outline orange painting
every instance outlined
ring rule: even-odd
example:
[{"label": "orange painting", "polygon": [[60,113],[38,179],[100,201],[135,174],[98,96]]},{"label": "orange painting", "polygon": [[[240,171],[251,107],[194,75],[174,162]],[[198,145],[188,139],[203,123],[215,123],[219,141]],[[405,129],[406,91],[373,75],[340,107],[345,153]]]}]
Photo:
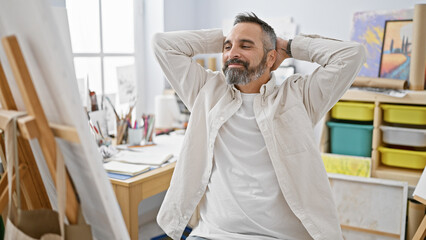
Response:
[{"label": "orange painting", "polygon": [[379,75],[380,77],[405,80],[408,80],[409,76],[410,60],[411,56],[412,40],[412,20],[393,20],[391,21],[386,21],[385,30],[382,48],[382,54],[381,58]]}]

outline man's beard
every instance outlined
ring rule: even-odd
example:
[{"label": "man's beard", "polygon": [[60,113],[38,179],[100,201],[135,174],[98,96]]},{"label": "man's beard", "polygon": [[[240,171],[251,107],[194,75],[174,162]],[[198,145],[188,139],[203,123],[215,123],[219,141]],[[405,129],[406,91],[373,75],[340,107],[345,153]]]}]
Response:
[{"label": "man's beard", "polygon": [[[264,56],[258,66],[252,67],[249,68],[249,63],[238,59],[231,59],[227,61],[222,69],[225,75],[225,78],[228,84],[246,85],[247,84],[254,80],[256,80],[265,72],[266,68],[266,60],[267,54],[264,54]],[[229,65],[235,63],[240,64],[245,68],[228,68]]]}]

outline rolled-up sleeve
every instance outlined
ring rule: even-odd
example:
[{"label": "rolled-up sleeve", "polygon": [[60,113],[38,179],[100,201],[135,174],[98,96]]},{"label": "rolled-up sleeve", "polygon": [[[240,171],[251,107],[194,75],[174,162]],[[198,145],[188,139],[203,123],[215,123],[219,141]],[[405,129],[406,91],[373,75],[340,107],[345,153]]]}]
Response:
[{"label": "rolled-up sleeve", "polygon": [[154,34],[152,45],[156,58],[169,82],[179,96],[191,112],[196,98],[200,90],[209,78],[209,74],[214,74],[210,71],[207,71],[201,66],[194,61],[192,57],[198,54],[203,54],[218,53],[222,52],[223,46],[223,33],[221,29],[214,29],[210,30],[180,31],[173,32],[161,33]]},{"label": "rolled-up sleeve", "polygon": [[350,86],[359,72],[366,59],[366,54],[364,46],[355,42],[346,42],[333,39],[325,38],[316,35],[304,36],[300,35],[295,37],[291,45],[293,57],[296,59],[318,63],[320,66],[311,74],[304,77],[303,81],[297,81],[298,86],[303,96],[304,104],[313,124],[316,124],[324,115],[343,95]]}]

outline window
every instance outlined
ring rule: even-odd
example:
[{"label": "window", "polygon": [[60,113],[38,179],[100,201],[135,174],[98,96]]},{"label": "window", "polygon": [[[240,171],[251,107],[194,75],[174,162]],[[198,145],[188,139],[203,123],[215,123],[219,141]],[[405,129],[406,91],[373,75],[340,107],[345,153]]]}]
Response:
[{"label": "window", "polygon": [[[135,62],[134,29],[134,11],[133,0],[122,0],[118,1],[106,0],[66,0],[66,6],[68,15],[71,39],[76,75],[80,86],[88,87],[91,91],[95,91],[99,102],[101,102],[102,96],[107,95],[115,105],[120,114],[120,104],[128,104],[129,96],[122,96],[132,94],[135,98],[135,75],[133,66]],[[129,83],[133,84],[133,88],[129,87]],[[128,77],[134,79],[122,79]],[[128,74],[129,69],[133,72]]]}]

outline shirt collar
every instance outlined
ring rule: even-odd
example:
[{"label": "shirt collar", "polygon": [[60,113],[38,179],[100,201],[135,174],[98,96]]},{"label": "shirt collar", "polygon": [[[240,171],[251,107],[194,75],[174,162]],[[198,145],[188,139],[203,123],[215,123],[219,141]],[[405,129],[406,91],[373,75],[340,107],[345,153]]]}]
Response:
[{"label": "shirt collar", "polygon": [[269,96],[273,91],[275,87],[276,83],[276,80],[274,72],[271,72],[271,77],[269,81],[261,86],[260,91],[261,95],[263,95],[265,97]]}]

